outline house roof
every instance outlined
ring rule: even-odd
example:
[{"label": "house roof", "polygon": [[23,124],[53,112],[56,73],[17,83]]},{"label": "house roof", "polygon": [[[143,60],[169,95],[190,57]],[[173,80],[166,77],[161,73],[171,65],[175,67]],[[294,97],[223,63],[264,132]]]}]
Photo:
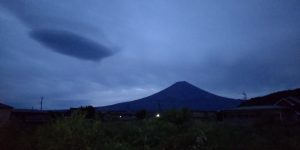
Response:
[{"label": "house roof", "polygon": [[25,113],[29,112],[34,113],[44,113],[49,111],[44,110],[30,109],[16,109],[12,112],[20,112]]},{"label": "house roof", "polygon": [[288,108],[284,106],[270,105],[266,105],[262,106],[244,106],[231,109],[227,109],[230,111],[235,110],[260,110],[275,109],[284,109]]},{"label": "house roof", "polygon": [[10,106],[2,103],[0,103],[0,109],[12,109],[14,108]]}]

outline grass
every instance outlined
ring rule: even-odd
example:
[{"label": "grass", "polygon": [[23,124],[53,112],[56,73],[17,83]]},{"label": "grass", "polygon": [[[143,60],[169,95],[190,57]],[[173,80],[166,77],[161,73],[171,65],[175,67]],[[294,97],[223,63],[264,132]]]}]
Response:
[{"label": "grass", "polygon": [[36,127],[20,123],[12,123],[0,128],[0,150],[12,150],[16,149],[29,150],[63,150],[67,149],[78,150],[169,150],[197,150],[201,149],[206,150],[248,150],[259,149],[263,150],[267,149],[278,150],[294,150],[299,149],[300,145],[298,141],[300,141],[300,127],[296,125],[272,124],[265,124],[257,126],[244,126],[230,125],[218,122],[204,122],[187,119],[178,118],[178,120],[170,119],[171,115],[167,117],[139,120],[127,122],[122,121],[104,122],[97,120],[85,119],[84,115],[75,115],[69,118],[55,120],[50,123]]}]

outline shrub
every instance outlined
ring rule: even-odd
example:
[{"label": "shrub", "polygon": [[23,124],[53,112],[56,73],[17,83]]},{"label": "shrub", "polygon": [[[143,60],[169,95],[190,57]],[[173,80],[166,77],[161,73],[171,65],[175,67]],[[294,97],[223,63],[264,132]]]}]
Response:
[{"label": "shrub", "polygon": [[63,150],[68,149],[77,150],[92,149],[96,147],[98,142],[101,142],[101,139],[97,138],[101,135],[100,127],[101,123],[97,121],[93,121],[85,119],[86,114],[74,114],[69,118],[56,121],[48,125],[41,127],[38,131],[38,149],[49,150]]},{"label": "shrub", "polygon": [[137,111],[135,115],[137,119],[141,120],[146,118],[147,113],[146,110],[142,109],[144,110]]},{"label": "shrub", "polygon": [[184,125],[182,124],[187,123],[191,120],[192,114],[188,109],[182,109],[178,110],[172,109],[174,110],[170,110],[164,113],[163,114],[162,118],[167,121],[173,123],[177,125]]}]

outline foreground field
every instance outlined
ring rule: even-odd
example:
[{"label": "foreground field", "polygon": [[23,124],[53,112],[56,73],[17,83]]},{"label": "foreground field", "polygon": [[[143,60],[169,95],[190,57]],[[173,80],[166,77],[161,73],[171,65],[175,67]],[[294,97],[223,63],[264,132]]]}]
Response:
[{"label": "foreground field", "polygon": [[127,122],[121,121],[104,122],[96,119],[85,119],[84,115],[74,115],[70,118],[59,119],[47,124],[38,126],[27,125],[22,123],[10,123],[5,126],[0,128],[0,150],[12,150],[16,149],[25,150],[65,150],[69,149],[76,150],[143,150],[211,150],[249,150],[258,149],[267,150],[265,149],[280,150],[299,149],[300,145],[300,128],[296,125],[289,125],[269,123],[258,123],[252,126],[246,126],[230,125],[217,122],[203,122],[192,120],[178,113],[176,113],[165,117],[139,120]]}]

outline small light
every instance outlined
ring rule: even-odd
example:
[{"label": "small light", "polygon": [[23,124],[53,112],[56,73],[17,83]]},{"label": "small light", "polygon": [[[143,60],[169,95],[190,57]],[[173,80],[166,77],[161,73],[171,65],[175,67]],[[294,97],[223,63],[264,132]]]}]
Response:
[{"label": "small light", "polygon": [[156,113],[156,118],[159,118],[160,116],[159,112],[157,115]]},{"label": "small light", "polygon": [[122,118],[121,114],[119,117],[120,118]]}]

